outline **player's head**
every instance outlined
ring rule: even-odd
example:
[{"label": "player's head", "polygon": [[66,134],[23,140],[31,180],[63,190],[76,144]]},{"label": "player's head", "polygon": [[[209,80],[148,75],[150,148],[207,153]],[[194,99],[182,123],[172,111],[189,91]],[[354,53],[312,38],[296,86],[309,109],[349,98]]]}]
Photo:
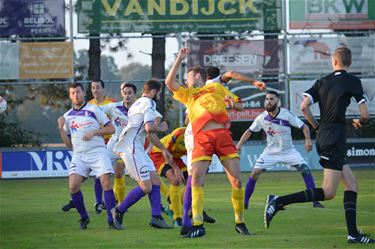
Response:
[{"label": "player's head", "polygon": [[135,85],[133,84],[124,82],[120,85],[121,93],[123,100],[126,105],[130,105],[134,102],[135,96],[137,89]]},{"label": "player's head", "polygon": [[104,86],[105,88],[104,82],[101,80],[93,80],[91,83],[91,90],[92,94],[96,99],[104,97],[105,95]]},{"label": "player's head", "polygon": [[216,67],[207,67],[206,70],[206,80],[211,80],[219,76],[220,74],[220,69]]},{"label": "player's head", "polygon": [[187,80],[186,84],[187,84],[188,87],[193,86],[200,87],[204,85],[206,75],[204,69],[198,66],[195,66],[188,69]]},{"label": "player's head", "polygon": [[162,85],[159,81],[155,80],[149,80],[144,84],[143,89],[143,95],[151,98],[155,101],[159,100],[162,87]]},{"label": "player's head", "polygon": [[352,60],[352,56],[351,51],[349,48],[345,47],[338,47],[334,52],[331,57],[331,60],[332,66],[334,69],[339,68],[343,68],[341,67],[348,68],[351,64]]},{"label": "player's head", "polygon": [[277,109],[280,97],[278,93],[276,91],[270,90],[271,91],[267,91],[265,99],[265,107],[268,112],[272,112],[276,110]]},{"label": "player's head", "polygon": [[72,83],[69,87],[69,96],[73,104],[73,105],[78,106],[82,105],[84,103],[85,99],[85,92],[82,84],[80,83]]}]

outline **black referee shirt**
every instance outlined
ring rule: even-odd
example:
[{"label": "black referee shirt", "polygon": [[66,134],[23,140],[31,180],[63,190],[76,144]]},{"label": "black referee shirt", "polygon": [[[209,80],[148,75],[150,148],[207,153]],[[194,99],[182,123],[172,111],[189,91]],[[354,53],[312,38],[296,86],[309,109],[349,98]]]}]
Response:
[{"label": "black referee shirt", "polygon": [[367,101],[363,95],[363,90],[360,79],[355,76],[348,73],[344,70],[337,70],[325,77],[316,81],[312,87],[302,94],[309,97],[312,103],[319,102],[321,120],[320,121],[321,124],[336,123],[340,123],[345,124],[345,114],[347,106],[349,105],[353,96],[359,104]]}]

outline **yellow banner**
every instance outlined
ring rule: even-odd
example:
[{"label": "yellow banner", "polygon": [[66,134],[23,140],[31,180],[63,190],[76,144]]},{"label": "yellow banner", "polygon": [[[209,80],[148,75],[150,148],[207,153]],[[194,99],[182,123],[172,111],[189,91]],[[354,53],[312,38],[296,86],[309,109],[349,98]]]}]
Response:
[{"label": "yellow banner", "polygon": [[71,42],[38,42],[34,43],[20,43],[19,60],[19,73],[20,79],[64,79],[73,77],[73,46]]}]

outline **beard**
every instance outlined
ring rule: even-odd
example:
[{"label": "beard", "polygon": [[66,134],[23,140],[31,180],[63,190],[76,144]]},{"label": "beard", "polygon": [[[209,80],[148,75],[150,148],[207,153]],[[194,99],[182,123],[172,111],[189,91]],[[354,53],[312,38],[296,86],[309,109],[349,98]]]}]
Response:
[{"label": "beard", "polygon": [[270,112],[274,112],[276,110],[277,106],[278,105],[267,105],[266,108],[267,111]]}]

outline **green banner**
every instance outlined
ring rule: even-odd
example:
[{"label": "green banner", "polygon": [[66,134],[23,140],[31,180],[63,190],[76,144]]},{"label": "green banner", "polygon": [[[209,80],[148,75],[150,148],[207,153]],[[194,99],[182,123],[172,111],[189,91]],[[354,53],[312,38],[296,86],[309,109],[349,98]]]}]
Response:
[{"label": "green banner", "polygon": [[347,30],[360,30],[375,29],[375,0],[289,0],[289,29],[324,29]]},{"label": "green banner", "polygon": [[116,33],[131,32],[154,33],[194,32],[213,33],[227,31],[243,31],[254,30],[277,31],[281,29],[281,0],[99,0],[77,0],[78,24],[78,33]]}]

